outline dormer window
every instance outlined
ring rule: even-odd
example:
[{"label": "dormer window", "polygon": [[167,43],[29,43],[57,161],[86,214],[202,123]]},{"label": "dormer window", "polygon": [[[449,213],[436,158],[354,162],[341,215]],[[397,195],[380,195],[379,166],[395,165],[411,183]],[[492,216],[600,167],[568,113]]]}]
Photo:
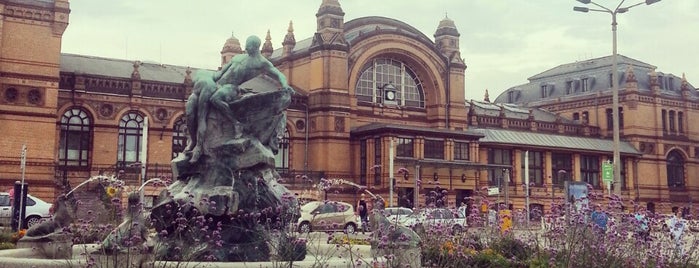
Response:
[{"label": "dormer window", "polygon": [[581,90],[582,92],[586,92],[590,90],[590,78],[585,77],[587,78],[581,78]]},{"label": "dormer window", "polygon": [[673,77],[669,77],[667,78],[668,80],[668,84],[667,82],[668,87],[666,87],[670,90],[674,90],[674,81]]},{"label": "dormer window", "polygon": [[551,96],[553,92],[554,86],[553,84],[542,84],[541,87],[541,98],[546,98]]},{"label": "dormer window", "polygon": [[571,80],[567,81],[566,82],[566,95],[570,95],[570,94],[574,93],[575,87],[574,89],[575,82]]}]

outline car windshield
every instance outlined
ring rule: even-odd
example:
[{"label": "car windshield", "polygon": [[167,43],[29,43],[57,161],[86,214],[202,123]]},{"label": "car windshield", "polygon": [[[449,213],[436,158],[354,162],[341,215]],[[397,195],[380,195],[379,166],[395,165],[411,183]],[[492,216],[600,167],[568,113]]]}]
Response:
[{"label": "car windshield", "polygon": [[300,209],[305,212],[306,211],[310,211],[318,207],[319,203],[317,202],[309,202],[311,203],[304,204]]}]

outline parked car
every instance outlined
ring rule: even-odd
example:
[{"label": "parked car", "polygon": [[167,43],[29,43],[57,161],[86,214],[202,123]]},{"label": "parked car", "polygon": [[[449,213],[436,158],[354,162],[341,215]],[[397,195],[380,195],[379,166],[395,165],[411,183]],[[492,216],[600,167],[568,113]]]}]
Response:
[{"label": "parked car", "polygon": [[[51,212],[52,204],[44,201],[31,195],[27,195],[26,204],[26,213],[23,224],[28,228],[36,224],[40,223],[43,219],[51,217]],[[3,191],[0,195],[0,225],[5,226],[10,226],[12,214],[12,206],[10,202],[10,198],[9,193]]]},{"label": "parked car", "polygon": [[405,219],[401,224],[404,226],[412,228],[416,230],[432,228],[438,225],[450,228],[452,233],[455,234],[462,232],[467,226],[466,218],[459,218],[455,212],[446,208],[431,208],[429,209],[425,209],[412,214]]},{"label": "parked car", "polygon": [[413,210],[409,208],[401,207],[388,207],[390,208],[385,208],[385,215],[388,220],[393,223],[397,223],[400,224],[407,220],[409,216],[413,214]]},{"label": "parked car", "polygon": [[355,214],[353,206],[345,202],[329,201],[312,201],[302,206],[300,210],[301,214],[297,224],[298,231],[305,233],[313,231],[330,230],[344,230],[344,232],[351,234],[356,232],[359,220]]}]

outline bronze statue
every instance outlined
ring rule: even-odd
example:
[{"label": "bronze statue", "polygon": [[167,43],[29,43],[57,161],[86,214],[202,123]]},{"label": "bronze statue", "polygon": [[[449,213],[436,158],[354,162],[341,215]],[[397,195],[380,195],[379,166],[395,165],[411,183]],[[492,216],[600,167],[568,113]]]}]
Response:
[{"label": "bronze statue", "polygon": [[[294,214],[289,208],[293,208],[297,202],[295,198],[283,209],[282,198],[290,192],[277,181],[280,175],[276,172],[274,156],[277,152],[278,138],[286,126],[285,112],[295,91],[289,86],[286,77],[265,58],[260,53],[260,38],[251,35],[246,42],[246,54],[237,55],[219,71],[198,74],[192,94],[186,104],[187,121],[191,140],[186,153],[180,155],[172,161],[173,175],[179,179],[160,194],[150,216],[158,235],[159,251],[155,253],[160,259],[177,261],[179,256],[187,255],[196,260],[205,260],[211,256],[220,261],[257,261],[268,260],[270,252],[265,238],[269,230],[265,230],[261,223],[280,220],[284,214]],[[249,90],[241,88],[242,84],[264,73],[271,74],[280,84],[282,90],[250,94]],[[221,235],[220,240],[208,239],[213,235],[200,230],[214,230]],[[176,251],[183,249],[192,250],[185,253]],[[258,248],[254,251],[244,250],[251,247]],[[207,222],[195,221],[203,217]]]},{"label": "bronze statue", "polygon": [[240,85],[264,72],[271,74],[277,78],[283,90],[293,90],[288,84],[286,77],[264,57],[260,54],[261,39],[256,36],[249,36],[246,42],[246,54],[239,54],[234,57],[218,71],[211,76],[206,75],[199,78],[195,83],[193,92],[186,106],[188,125],[194,146],[187,146],[192,153],[191,163],[197,162],[202,153],[202,141],[199,137],[205,135],[207,117],[210,104],[220,110],[222,115],[226,117],[231,123],[236,124],[237,120],[229,105],[240,97],[241,90]]}]

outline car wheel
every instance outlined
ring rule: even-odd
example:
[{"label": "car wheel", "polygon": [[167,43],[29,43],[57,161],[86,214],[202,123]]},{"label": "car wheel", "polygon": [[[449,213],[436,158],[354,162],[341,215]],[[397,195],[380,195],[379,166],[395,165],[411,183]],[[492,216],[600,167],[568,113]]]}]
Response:
[{"label": "car wheel", "polygon": [[29,216],[31,217],[27,217],[25,221],[25,226],[26,224],[27,228],[31,228],[31,227],[40,223],[41,222],[41,218],[37,216]]},{"label": "car wheel", "polygon": [[311,230],[311,226],[309,222],[303,222],[299,225],[298,229],[300,233],[309,233]]},{"label": "car wheel", "polygon": [[350,234],[354,234],[356,231],[356,225],[352,223],[349,223],[345,226],[344,231],[345,233]]}]

